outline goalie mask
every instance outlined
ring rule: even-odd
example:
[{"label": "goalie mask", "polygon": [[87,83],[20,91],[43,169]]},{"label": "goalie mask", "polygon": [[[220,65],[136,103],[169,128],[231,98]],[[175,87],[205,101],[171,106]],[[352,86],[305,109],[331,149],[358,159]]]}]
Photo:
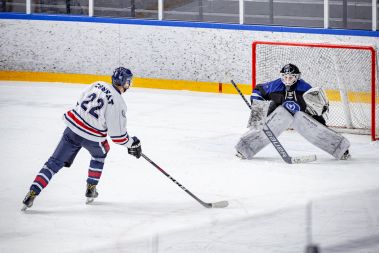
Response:
[{"label": "goalie mask", "polygon": [[300,78],[301,73],[296,65],[292,64],[287,64],[281,69],[280,74],[281,72],[281,79],[284,84],[288,87],[296,83]]},{"label": "goalie mask", "polygon": [[133,76],[132,72],[128,69],[123,67],[119,67],[115,69],[113,74],[112,77],[112,84],[116,86],[122,86],[126,91],[131,85]]}]

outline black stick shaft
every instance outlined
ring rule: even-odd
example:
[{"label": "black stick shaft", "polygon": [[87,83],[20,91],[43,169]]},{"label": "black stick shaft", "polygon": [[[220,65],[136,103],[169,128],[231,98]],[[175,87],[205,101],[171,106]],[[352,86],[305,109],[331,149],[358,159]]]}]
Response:
[{"label": "black stick shaft", "polygon": [[159,166],[144,154],[142,152],[141,156],[145,159],[162,173],[167,177],[170,179],[183,190],[198,202],[202,205],[207,208],[212,208],[212,204],[211,203],[207,203],[201,200],[177,181],[165,171]]},{"label": "black stick shaft", "polygon": [[239,94],[243,99],[249,108],[251,109],[251,104],[250,104],[242,93],[241,91],[233,80],[231,80],[232,83],[235,88]]}]

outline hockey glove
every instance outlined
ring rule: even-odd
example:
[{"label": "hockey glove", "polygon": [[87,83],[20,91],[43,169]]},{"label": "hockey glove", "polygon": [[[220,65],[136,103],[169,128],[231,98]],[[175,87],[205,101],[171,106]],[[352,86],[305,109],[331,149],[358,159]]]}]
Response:
[{"label": "hockey glove", "polygon": [[307,106],[306,110],[309,114],[313,115],[320,116],[328,112],[329,110],[329,102],[327,97],[326,94],[322,88],[318,87],[315,87],[310,89],[303,94],[304,101],[306,102]]},{"label": "hockey glove", "polygon": [[270,102],[271,101],[257,100],[254,99],[252,104],[251,106],[251,110],[250,115],[247,126],[248,128],[253,129],[259,131],[262,129],[266,121],[267,113],[269,108]]},{"label": "hockey glove", "polygon": [[133,141],[131,146],[132,147],[128,148],[128,153],[131,155],[135,156],[137,159],[141,157],[142,150],[140,141],[137,137],[133,136],[135,137],[132,137],[132,141]]}]

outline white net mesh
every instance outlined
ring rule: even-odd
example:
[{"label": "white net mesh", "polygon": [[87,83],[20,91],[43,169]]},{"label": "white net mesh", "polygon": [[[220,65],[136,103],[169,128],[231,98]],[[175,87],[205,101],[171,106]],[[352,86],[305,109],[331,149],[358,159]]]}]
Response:
[{"label": "white net mesh", "polygon": [[[376,53],[373,48],[369,47],[350,46],[346,45],[303,44],[273,43],[257,42],[253,44],[253,65],[255,64],[255,73],[252,73],[253,83],[257,84],[267,82],[279,78],[279,74],[280,70],[285,64],[290,63],[297,65],[302,74],[301,78],[308,82],[314,87],[322,87],[326,92],[330,101],[330,111],[328,117],[326,118],[328,126],[339,128],[354,133],[369,133],[372,128],[372,100],[371,96],[374,88],[376,92],[375,104],[376,108],[376,122],[379,118],[378,109],[378,104],[379,98],[378,93],[379,89],[373,78],[372,73],[375,75],[375,61],[372,55]],[[376,126],[376,137],[378,137],[379,130]]]}]

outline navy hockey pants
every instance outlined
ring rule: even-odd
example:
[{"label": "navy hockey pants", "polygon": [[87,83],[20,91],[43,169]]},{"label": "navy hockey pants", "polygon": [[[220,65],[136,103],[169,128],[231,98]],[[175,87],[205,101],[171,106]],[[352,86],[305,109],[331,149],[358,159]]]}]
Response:
[{"label": "navy hockey pants", "polygon": [[96,142],[88,140],[78,135],[68,128],[66,128],[60,141],[53,154],[44,165],[42,169],[39,172],[30,188],[32,190],[39,194],[41,190],[47,186],[54,174],[56,174],[62,167],[70,167],[79,151],[82,147],[88,150],[91,155],[91,159],[88,171],[87,183],[93,184],[97,185],[102,173],[105,159],[109,150],[109,145],[107,141],[101,142]]}]

